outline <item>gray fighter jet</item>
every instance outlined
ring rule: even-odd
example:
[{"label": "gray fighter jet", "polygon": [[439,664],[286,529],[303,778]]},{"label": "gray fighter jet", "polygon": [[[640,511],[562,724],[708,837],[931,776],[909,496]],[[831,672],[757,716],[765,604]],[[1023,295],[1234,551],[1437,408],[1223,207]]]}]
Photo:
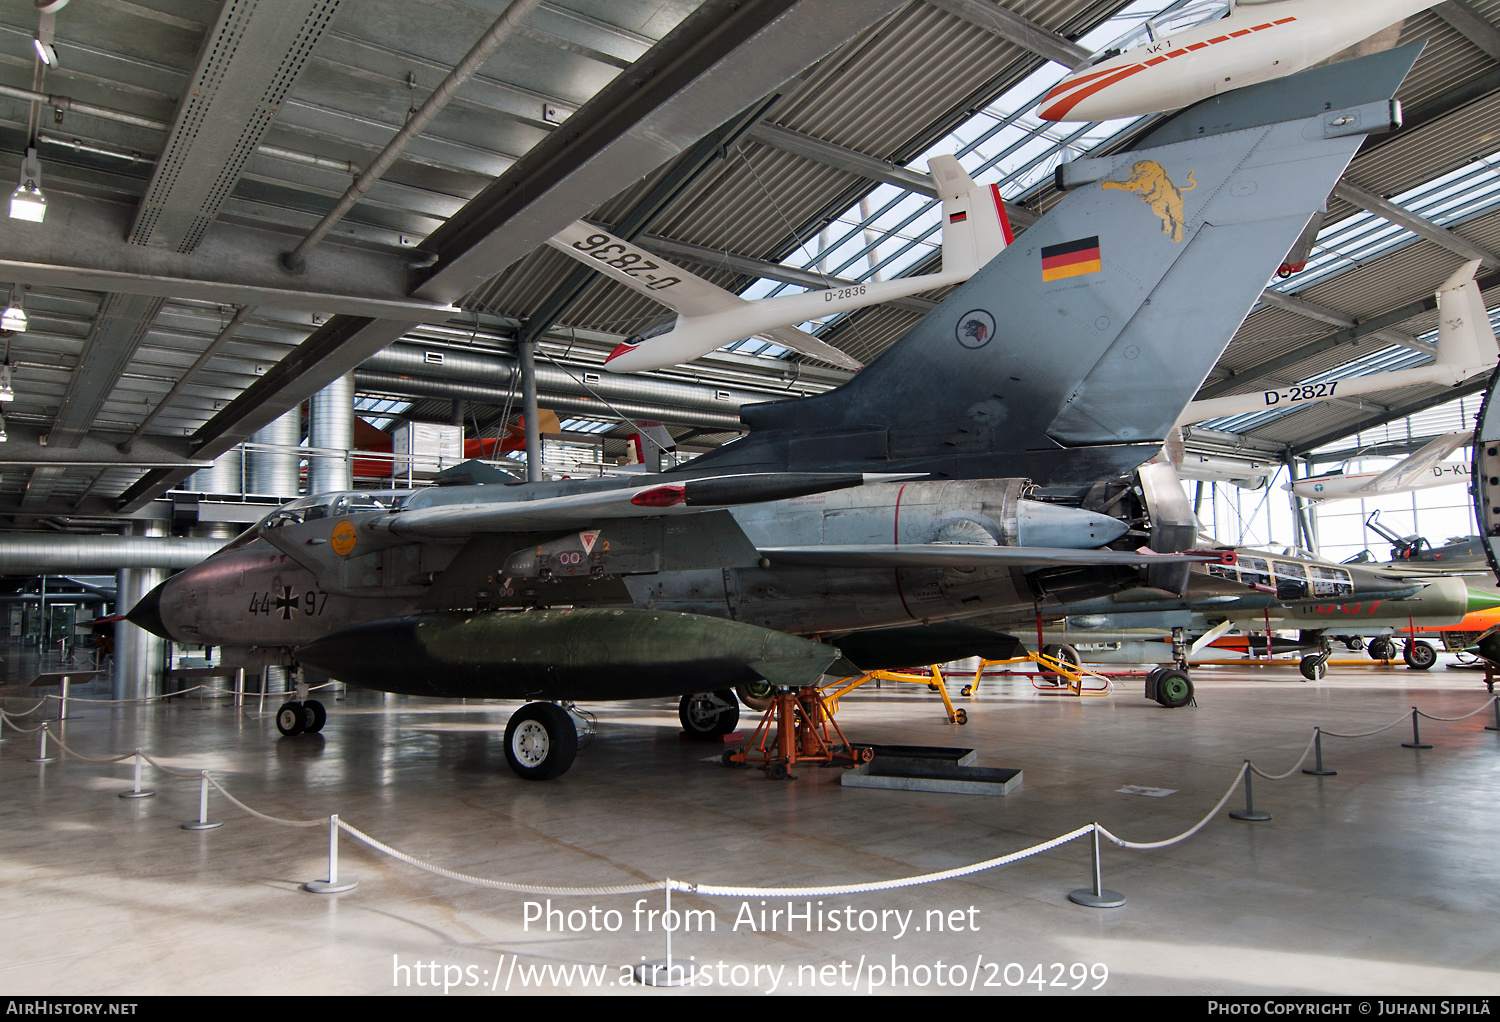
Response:
[{"label": "gray fighter jet", "polygon": [[[1145,466],[1365,137],[1400,123],[1393,95],[1421,49],[1414,45],[1219,96],[1180,113],[1120,152],[1059,167],[1060,203],[848,384],[825,395],[746,408],[747,437],[674,470],[648,477],[513,484],[472,466],[394,504],[358,491],[309,497],[279,509],[218,554],[162,584],[131,612],[130,620],[177,641],[223,646],[225,657],[313,667],[350,683],[409,694],[530,699],[509,722],[504,751],[522,778],[554,778],[571,764],[577,736],[566,705],[575,700],[681,696],[684,727],[711,736],[731,731],[739,714],[730,687],[809,686],[841,658],[863,669],[1008,653],[1020,640],[963,623],[966,619],[1079,602],[1133,589],[1185,593],[1191,563],[1218,555],[1195,552],[1196,524],[1169,464]],[[302,693],[277,715],[283,733],[321,729],[326,715]]]}]

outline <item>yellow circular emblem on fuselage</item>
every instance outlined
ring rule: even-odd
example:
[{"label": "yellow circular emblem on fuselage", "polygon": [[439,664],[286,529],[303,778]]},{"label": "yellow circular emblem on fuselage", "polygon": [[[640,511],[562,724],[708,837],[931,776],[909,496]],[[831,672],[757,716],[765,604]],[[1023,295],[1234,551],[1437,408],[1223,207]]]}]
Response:
[{"label": "yellow circular emblem on fuselage", "polygon": [[347,518],[339,522],[334,526],[331,537],[331,544],[334,551],[341,556],[346,556],[351,553],[357,542],[357,531],[354,525]]}]

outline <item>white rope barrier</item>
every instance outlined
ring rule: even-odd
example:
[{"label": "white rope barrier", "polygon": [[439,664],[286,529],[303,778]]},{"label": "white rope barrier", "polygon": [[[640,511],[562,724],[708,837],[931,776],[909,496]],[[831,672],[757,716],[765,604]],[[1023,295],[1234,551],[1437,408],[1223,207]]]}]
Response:
[{"label": "white rope barrier", "polygon": [[655,881],[629,885],[615,885],[592,887],[558,887],[520,884],[494,880],[456,872],[416,858],[381,842],[340,819],[337,823],[338,828],[363,843],[391,857],[428,872],[450,879],[481,886],[520,893],[563,896],[574,895],[621,895],[643,893],[667,889],[669,881]]},{"label": "white rope barrier", "polygon": [[53,740],[65,751],[70,755],[86,762],[101,764],[111,764],[121,762],[135,757],[136,751],[109,758],[103,758],[91,757],[75,750],[66,744],[60,736],[53,734]]},{"label": "white rope barrier", "polygon": [[1238,788],[1251,764],[1247,760],[1236,774],[1234,781],[1216,805],[1196,824],[1188,830],[1174,837],[1154,842],[1130,842],[1115,835],[1102,826],[1096,824],[1097,832],[1113,843],[1123,848],[1138,850],[1152,850],[1166,847],[1179,843],[1197,833],[1221,811]]},{"label": "white rope barrier", "polygon": [[251,807],[231,794],[208,772],[204,770],[203,775],[213,787],[230,802],[250,815],[269,822],[290,827],[311,827],[325,825],[326,817],[312,820],[293,820],[272,816],[261,812]]},{"label": "white rope barrier", "polygon": [[813,887],[732,887],[671,881],[676,890],[708,896],[742,897],[827,896],[874,892],[933,883],[965,876],[1006,865],[1036,855],[1090,834],[1096,825],[1090,824],[1048,841],[1037,844],[1016,852],[957,868],[893,880],[837,886]]},{"label": "white rope barrier", "polygon": [[1292,767],[1283,773],[1275,775],[1268,774],[1256,767],[1251,763],[1249,767],[1257,775],[1265,779],[1274,781],[1288,778],[1299,769],[1312,751],[1319,735],[1319,729],[1315,727],[1313,731],[1313,735],[1301,756]]},{"label": "white rope barrier", "polygon": [[1353,733],[1343,733],[1335,732],[1325,729],[1321,732],[1328,737],[1345,738],[1349,739],[1367,737],[1378,734],[1409,721],[1411,716],[1408,710],[1390,723],[1370,731]]},{"label": "white rope barrier", "polygon": [[1417,709],[1419,715],[1431,720],[1445,722],[1454,722],[1466,719],[1476,715],[1484,710],[1500,699],[1500,695],[1495,695],[1475,710],[1457,717],[1443,717],[1430,714]]},{"label": "white rope barrier", "polygon": [[41,730],[44,725],[39,725],[32,728],[26,728],[17,723],[16,718],[12,716],[4,711],[0,711],[0,715],[8,726],[21,733],[35,733]]},{"label": "white rope barrier", "polygon": [[[1136,842],[1119,837],[1098,823],[1091,823],[1054,838],[1011,853],[951,869],[883,881],[811,887],[756,887],[715,885],[667,879],[633,884],[578,887],[514,883],[471,875],[445,868],[394,848],[333,815],[311,820],[294,820],[263,813],[234,796],[206,770],[186,771],[169,767],[138,749],[123,755],[107,758],[92,757],[78,752],[53,736],[67,754],[89,763],[114,764],[134,757],[169,775],[186,778],[197,777],[203,786],[199,805],[206,806],[206,789],[210,785],[245,813],[275,825],[303,828],[331,825],[330,861],[337,852],[332,837],[340,830],[374,850],[406,864],[444,878],[483,887],[517,893],[556,896],[602,896],[640,894],[660,890],[673,890],[710,897],[812,897],[863,894],[941,882],[999,868],[1043,853],[1091,834],[1101,835],[1119,847],[1132,850],[1155,850],[1181,843],[1199,832],[1219,813],[1252,772],[1268,780],[1284,780],[1296,772],[1313,750],[1321,733],[1332,737],[1355,738],[1372,736],[1404,722],[1408,715],[1404,714],[1389,725],[1367,732],[1344,734],[1314,728],[1313,738],[1293,766],[1282,774],[1268,774],[1247,759],[1235,774],[1234,780],[1212,809],[1189,829],[1173,837],[1153,842]],[[1476,715],[1500,700],[1499,694],[1467,714],[1449,718],[1413,711],[1436,721],[1457,722]],[[46,723],[30,729],[21,727],[12,715],[0,709],[0,718],[21,733],[48,732]],[[217,822],[202,820],[207,809],[199,808],[203,826],[218,826]]]}]

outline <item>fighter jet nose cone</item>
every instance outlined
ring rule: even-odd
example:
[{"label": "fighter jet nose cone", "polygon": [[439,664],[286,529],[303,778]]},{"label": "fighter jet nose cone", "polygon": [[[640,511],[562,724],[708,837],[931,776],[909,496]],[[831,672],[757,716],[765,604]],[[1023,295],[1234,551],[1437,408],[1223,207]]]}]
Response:
[{"label": "fighter jet nose cone", "polygon": [[142,597],[126,616],[126,620],[158,636],[169,639],[175,638],[166,628],[161,615],[161,600],[162,592],[167,583],[164,582]]}]

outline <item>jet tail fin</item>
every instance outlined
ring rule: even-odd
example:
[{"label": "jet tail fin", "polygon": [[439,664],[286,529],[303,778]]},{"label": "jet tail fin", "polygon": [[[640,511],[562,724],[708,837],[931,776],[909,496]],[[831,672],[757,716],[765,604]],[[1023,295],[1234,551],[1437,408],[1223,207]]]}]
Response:
[{"label": "jet tail fin", "polygon": [[942,270],[944,274],[962,272],[971,275],[996,257],[1014,238],[997,185],[981,186],[968,175],[953,155],[939,155],[928,160],[929,169],[942,204]]},{"label": "jet tail fin", "polygon": [[1152,458],[1315,212],[1320,209],[1367,134],[1400,124],[1393,96],[1421,49],[1410,46],[1253,86],[1193,106],[1152,130],[1135,148],[1068,163],[1068,192],[1018,240],[981,268],[846,385],[814,397],[743,406],[749,436],[693,461],[693,469],[920,471],[956,478],[1026,477],[1043,486],[1078,487],[1126,472]]}]

